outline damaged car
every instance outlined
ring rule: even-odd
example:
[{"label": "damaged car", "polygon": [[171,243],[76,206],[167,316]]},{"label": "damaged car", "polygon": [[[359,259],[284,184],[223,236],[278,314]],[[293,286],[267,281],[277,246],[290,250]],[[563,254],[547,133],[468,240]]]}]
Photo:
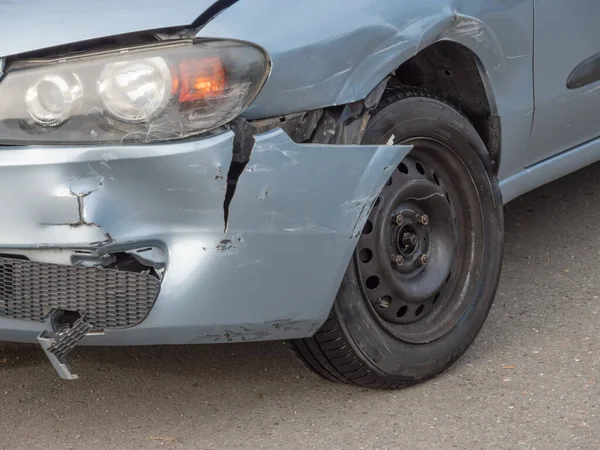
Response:
[{"label": "damaged car", "polygon": [[[598,4],[588,0],[572,4],[557,1],[383,0],[175,0],[105,0],[99,10],[79,0],[31,0],[0,3],[0,260],[0,340],[39,343],[62,379],[77,379],[66,361],[75,345],[156,345],[288,340],[307,365],[330,380],[374,388],[401,388],[432,377],[454,363],[474,341],[490,310],[501,273],[503,250],[503,205],[519,195],[600,159],[599,129],[595,121],[600,101]],[[562,28],[579,30],[564,36],[554,31],[558,20]]]}]

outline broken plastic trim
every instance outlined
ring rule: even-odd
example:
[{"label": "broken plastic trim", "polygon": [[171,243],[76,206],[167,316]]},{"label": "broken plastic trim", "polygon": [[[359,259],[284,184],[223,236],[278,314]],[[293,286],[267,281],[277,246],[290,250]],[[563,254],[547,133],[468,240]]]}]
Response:
[{"label": "broken plastic trim", "polygon": [[80,378],[72,372],[69,365],[66,361],[66,356],[77,344],[82,338],[92,331],[93,326],[85,320],[85,317],[75,317],[72,311],[54,310],[46,319],[46,324],[48,329],[43,331],[38,337],[38,341],[49,360],[61,378],[67,380],[74,380]]},{"label": "broken plastic trim", "polygon": [[153,246],[144,247],[114,251],[100,248],[96,249],[4,249],[0,250],[0,257],[43,263],[70,265],[81,267],[93,267],[148,274],[161,279],[165,269],[167,260],[165,253],[161,248]]}]

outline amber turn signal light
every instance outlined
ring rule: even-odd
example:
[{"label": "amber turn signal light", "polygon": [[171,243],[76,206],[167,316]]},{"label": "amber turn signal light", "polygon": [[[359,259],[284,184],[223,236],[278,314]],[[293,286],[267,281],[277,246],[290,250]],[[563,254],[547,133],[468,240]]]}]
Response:
[{"label": "amber turn signal light", "polygon": [[178,77],[173,79],[173,89],[179,88],[179,102],[183,103],[201,100],[223,94],[227,85],[227,75],[220,58],[214,58],[198,60],[185,60],[180,62]]}]

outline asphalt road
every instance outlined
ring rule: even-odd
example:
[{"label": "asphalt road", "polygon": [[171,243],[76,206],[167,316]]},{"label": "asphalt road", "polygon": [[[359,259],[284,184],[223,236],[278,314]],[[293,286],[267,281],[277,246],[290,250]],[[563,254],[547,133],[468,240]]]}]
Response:
[{"label": "asphalt road", "polygon": [[317,377],[298,363],[281,342],[232,345],[116,349],[78,348],[71,361],[81,379],[75,382],[60,382],[38,347],[22,345],[0,344],[0,449],[130,449],[176,448],[194,449],[277,448],[294,449],[600,449],[599,397],[600,339],[599,333],[600,287],[600,165],[595,165],[518,199],[506,207],[506,255],[502,281],[489,320],[471,350],[448,371],[429,382],[402,391],[378,392],[329,383]]}]

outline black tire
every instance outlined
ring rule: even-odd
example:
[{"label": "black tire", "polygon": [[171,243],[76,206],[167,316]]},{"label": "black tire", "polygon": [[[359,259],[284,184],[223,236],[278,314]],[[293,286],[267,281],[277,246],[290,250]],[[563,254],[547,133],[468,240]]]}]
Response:
[{"label": "black tire", "polygon": [[[503,211],[500,190],[491,159],[482,140],[467,119],[451,106],[418,88],[389,88],[368,124],[363,144],[386,144],[393,135],[395,143],[414,143],[414,148],[400,166],[393,176],[375,204],[368,223],[375,226],[376,234],[373,238],[363,233],[354,258],[349,265],[329,317],[313,337],[293,341],[296,352],[310,368],[329,380],[350,383],[364,387],[390,389],[406,387],[436,375],[456,361],[474,341],[490,310],[499,283],[503,254]],[[400,262],[392,252],[392,268],[385,266],[388,250],[404,252]],[[435,198],[431,221],[421,212],[431,198]],[[434,194],[416,196],[415,189],[431,189]],[[417,229],[416,220],[427,223],[427,230]],[[447,269],[449,274],[443,283],[439,283],[439,277]],[[415,249],[430,252],[425,260]],[[444,190],[447,206],[439,202]],[[373,300],[387,290],[391,293]],[[377,277],[377,284],[367,283]],[[435,220],[444,224],[436,228]]]}]

